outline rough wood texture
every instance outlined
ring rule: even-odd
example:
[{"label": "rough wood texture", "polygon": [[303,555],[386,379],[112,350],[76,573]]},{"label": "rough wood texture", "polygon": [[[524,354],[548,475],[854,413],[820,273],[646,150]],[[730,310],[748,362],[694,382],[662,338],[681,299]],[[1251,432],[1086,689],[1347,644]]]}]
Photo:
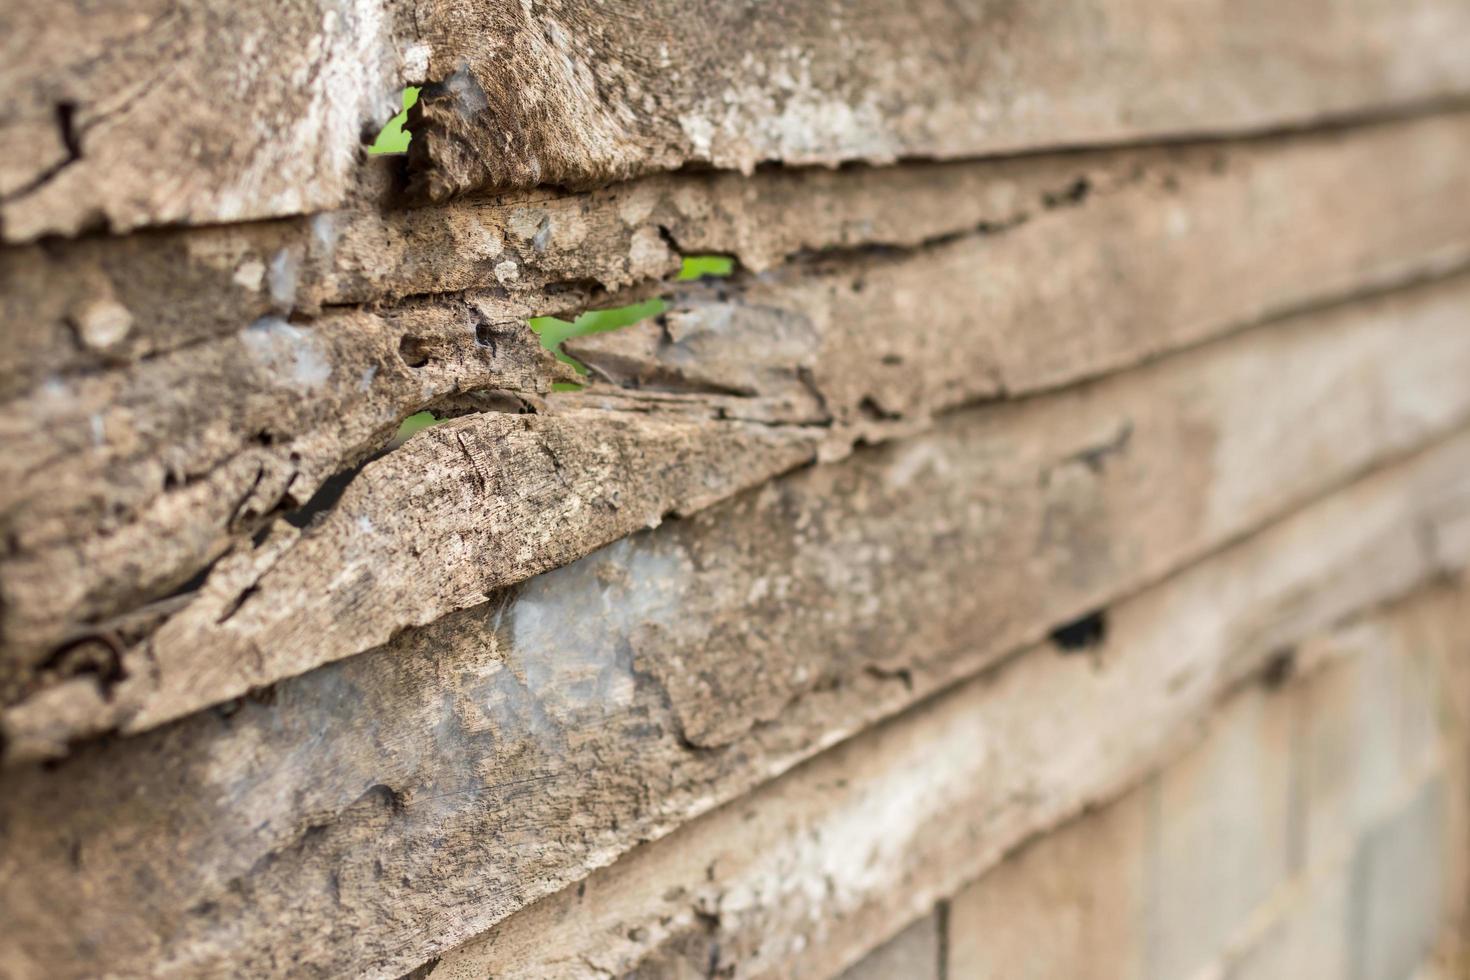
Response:
[{"label": "rough wood texture", "polygon": [[[504,922],[484,936],[442,956],[429,975],[439,980],[481,977],[572,978],[588,974],[678,976],[709,963],[740,977],[831,976],[991,865],[1016,844],[1122,788],[1189,745],[1218,697],[1271,659],[1256,626],[1276,602],[1293,611],[1271,638],[1286,644],[1308,636],[1351,611],[1350,601],[1378,598],[1363,568],[1345,596],[1297,592],[1311,580],[1294,581],[1283,552],[1265,553],[1251,544],[1210,563],[1114,609],[1111,634],[1090,657],[1060,657],[1045,647],[851,741]],[[1455,675],[1470,615],[1464,583],[1431,591],[1380,617],[1328,639],[1344,657],[1364,647],[1397,659],[1431,656]],[[1257,575],[1258,592],[1242,586],[1241,573]],[[1194,854],[1180,864],[1209,860]]]},{"label": "rough wood texture", "polygon": [[[666,685],[732,686],[723,705],[681,707],[687,739],[718,742],[769,713],[816,678],[773,666],[753,678],[719,638],[778,652],[782,642],[745,634],[746,603],[793,601],[761,569],[776,555],[790,555],[794,571],[810,577],[798,605],[857,618],[810,629],[857,642],[883,621],[830,598],[853,590],[901,596],[944,573],[931,564],[884,558],[909,553],[914,535],[963,536],[965,548],[941,550],[961,564],[1003,552],[1036,572],[1010,580],[1015,603],[1048,577],[1081,583],[1079,602],[1129,556],[1088,549],[1115,534],[1139,533],[1176,558],[1137,558],[1139,575],[1188,553],[1191,541],[1214,541],[1380,458],[1446,431],[1470,410],[1470,390],[1455,380],[1470,370],[1470,331],[1464,329],[1468,279],[1461,277],[1254,332],[1224,347],[1082,391],[982,412],[933,440],[902,443],[892,487],[875,474],[848,486],[849,471],[820,469],[803,479],[806,519],[830,526],[822,512],[831,497],[850,498],[865,519],[830,525],[832,559],[791,552],[782,495],[767,494],[748,528],[721,522],[721,514],[674,530],[696,566],[713,563],[740,575],[703,598],[685,589],[676,599],[692,610],[676,624],[690,663],[672,661],[655,668]],[[22,694],[0,718],[13,755],[55,753],[70,738],[111,727],[135,732],[381,643],[399,630],[484,601],[493,590],[556,567],[675,512],[690,513],[814,456],[827,429],[595,410],[557,415],[482,415],[445,423],[363,469],[332,509],[302,532],[278,520],[267,536],[220,559],[201,589],[136,629],[147,636],[119,658],[46,665],[15,684]],[[885,611],[887,636],[920,628],[928,602],[918,595]],[[1126,474],[1131,497],[1096,497],[1104,473]],[[1176,477],[1170,493],[1148,488],[1148,457]],[[873,580],[827,581],[817,572],[828,561]],[[976,501],[976,482],[1009,487],[1003,503]],[[936,504],[928,474],[945,477],[947,503]],[[1255,461],[1265,445],[1283,449],[1270,469]],[[1351,419],[1364,430],[1350,440],[1339,435]],[[987,530],[1009,526],[1003,547]],[[1158,493],[1159,506],[1127,512]],[[1014,606],[1021,628],[1038,625]],[[977,439],[984,455],[964,449]]]},{"label": "rough wood texture", "polygon": [[1299,0],[1289,5],[1253,0],[1210,0],[1184,5],[1145,0],[1044,0],[1022,3],[955,4],[941,0],[745,4],[691,0],[563,0],[553,5],[481,0],[431,3],[421,31],[429,47],[428,85],[415,112],[420,135],[409,148],[419,183],[436,198],[479,186],[586,185],[694,163],[749,172],[759,163],[809,164],[964,156],[1172,134],[1268,127],[1470,90],[1470,68],[1456,39],[1470,31],[1470,11],[1455,0]]},{"label": "rough wood texture", "polygon": [[[741,504],[749,516],[737,522],[722,508],[669,528],[669,543],[634,540],[623,554],[587,560],[608,570],[638,557],[673,565],[672,618],[655,621],[630,638],[635,656],[646,643],[649,663],[635,662],[668,690],[685,739],[702,746],[719,746],[781,712],[792,699],[865,669],[900,675],[925,658],[970,645],[981,622],[999,650],[1035,637],[1036,630],[1096,604],[1126,579],[1145,580],[1267,515],[1388,453],[1459,424],[1470,409],[1470,390],[1455,380],[1470,364],[1465,284],[1456,282],[1307,318],[1058,395],[972,412],[928,438],[903,440],[851,469],[818,468],[761,491]],[[980,568],[1005,569],[982,590],[953,594],[953,583],[973,579]],[[838,654],[824,664],[819,649]]]},{"label": "rough wood texture", "polygon": [[301,525],[313,496],[334,474],[356,467],[388,443],[402,418],[428,404],[442,411],[529,411],[557,377],[572,377],[522,324],[488,324],[471,302],[381,314],[337,312],[307,327],[269,316],[220,341],[139,363],[131,370],[84,376],[65,386],[43,387],[38,397],[0,417],[0,437],[7,449],[0,506],[10,552],[4,561],[5,636],[12,655],[28,647],[38,652],[111,627],[97,625],[144,602],[168,596],[278,516]]},{"label": "rough wood texture", "polygon": [[1371,621],[1299,647],[1292,672],[1272,694],[1233,699],[1216,717],[1204,742],[1114,802],[1028,844],[948,902],[948,976],[959,978],[1087,977],[1091,980],[1138,980],[1145,977],[1410,977],[1442,928],[1464,914],[1470,841],[1465,838],[1470,714],[1470,638],[1452,644],[1385,646]]},{"label": "rough wood texture", "polygon": [[[1317,867],[1367,882],[1343,930],[1363,972],[1399,977],[1425,961],[1439,917],[1435,888],[1470,872],[1470,749],[1441,736],[1470,712],[1470,149],[1470,6],[1462,0],[716,0],[0,0],[0,273],[0,977],[341,975],[439,977],[952,975],[967,959],[950,944],[948,902],[1015,846],[1150,776],[1147,963],[1159,976],[1219,975],[1297,961],[1281,908]],[[525,320],[657,296],[667,301],[656,319],[568,343],[588,382],[542,348]],[[370,160],[362,149],[406,82],[423,85],[408,155]],[[1328,662],[1400,663],[1433,659],[1432,681],[1361,670],[1362,698],[1320,681]],[[1255,713],[1272,721],[1246,766],[1226,751],[1179,752]],[[702,252],[733,257],[732,276],[675,284],[681,259]],[[398,425],[424,408],[451,418],[404,441]],[[1203,798],[1195,790],[1226,769],[1245,775]],[[1356,780],[1335,765],[1372,756]],[[1313,710],[1288,718],[1286,691]]]},{"label": "rough wood texture", "polygon": [[[1371,378],[1400,370],[1374,349],[1357,349],[1335,321],[1318,330],[1261,333],[1127,379],[1005,410],[968,412],[909,445],[864,453],[722,505],[706,522],[667,525],[361,656],[142,737],[89,746],[55,768],[25,767],[8,772],[0,819],[7,829],[0,949],[13,950],[20,976],[37,963],[56,973],[161,964],[180,974],[403,970],[776,773],[1096,605],[1119,597],[1401,444],[1409,431]],[[1465,563],[1470,436],[1462,436],[1286,523],[1168,599],[1153,650],[1173,659],[1181,631],[1224,622],[1200,641],[1198,669],[1148,659],[1122,676],[1094,673],[1088,658],[1027,657],[1050,665],[1028,695],[1003,692],[978,715],[1021,737],[1050,738],[1042,722],[1073,725],[1094,752],[1106,710],[1140,738],[1171,738],[1135,710],[1134,684],[1188,716],[1215,686],[1304,631]],[[736,653],[748,678],[743,688],[725,672],[715,695],[687,671],[737,615],[762,631]],[[1291,372],[1295,404],[1262,404],[1259,373]],[[1121,454],[1099,457],[1086,451],[1131,416],[1136,428]],[[1129,637],[1133,613],[1110,614],[1109,637]],[[730,742],[716,750],[694,748],[684,730]],[[699,551],[730,540],[745,542],[710,562]],[[1421,345],[1390,320],[1378,320],[1410,350]],[[1216,448],[1203,470],[1191,460],[1202,439]],[[691,650],[686,620],[713,628]],[[1018,753],[1016,773],[1031,773],[1036,757]]]},{"label": "rough wood texture", "polygon": [[[123,617],[101,634],[83,633],[64,648],[77,662],[44,662],[14,683],[20,697],[1,724],[15,751],[55,754],[69,737],[114,727],[136,732],[384,642],[406,627],[430,622],[448,612],[484,603],[495,590],[558,566],[670,515],[700,509],[759,480],[812,458],[812,438],[762,425],[616,417],[580,418],[499,413],[453,421],[420,434],[401,450],[364,467],[327,514],[301,531],[282,521],[216,561],[202,587],[156,609],[144,608],[139,628]],[[107,537],[101,550],[109,571],[127,555]],[[139,632],[144,638],[113,659],[91,660],[130,643]],[[24,570],[14,580],[17,591],[38,581]],[[56,625],[40,617],[29,623],[39,633]],[[30,592],[33,606],[45,607],[47,596]],[[47,687],[48,671],[60,681]]]},{"label": "rough wood texture", "polygon": [[[969,234],[1006,231],[1057,209],[1085,210],[1107,196],[1110,209],[1175,207],[1171,243],[1218,233],[1228,210],[1233,218],[1216,250],[1258,248],[1265,235],[1313,243],[1280,250],[1323,283],[1318,293],[1365,286],[1440,250],[1464,245],[1466,218],[1457,204],[1470,195],[1470,178],[1457,162],[1470,154],[1470,113],[1455,112],[1412,120],[1282,137],[1158,148],[1065,153],[1006,160],[838,170],[764,170],[748,178],[718,173],[671,175],[581,194],[541,190],[400,211],[358,208],[281,221],[164,231],[118,239],[83,239],[0,251],[0,310],[16,343],[0,349],[0,394],[8,399],[54,377],[112,366],[236,332],[262,316],[318,316],[324,307],[399,301],[404,297],[475,290],[477,306],[492,320],[572,314],[673,274],[679,252],[732,254],[747,272],[765,272],[798,255],[870,247],[911,248]],[[1160,183],[1177,192],[1160,200]],[[1108,222],[1088,231],[1106,237]]]},{"label": "rough wood texture", "polygon": [[761,4],[684,0],[530,3],[507,0],[307,0],[264,4],[127,0],[100,12],[79,0],[12,0],[0,16],[0,84],[7,93],[0,133],[16,151],[0,167],[0,237],[7,241],[181,222],[199,224],[328,210],[360,195],[382,196],[383,173],[359,180],[364,139],[393,111],[392,99],[403,82],[429,82],[414,115],[412,157],[418,183],[436,198],[478,186],[580,185],[697,163],[747,171],[766,160],[797,164],[968,156],[1063,145],[1276,127],[1470,93],[1470,72],[1456,40],[1470,31],[1470,13],[1456,0],[1300,0],[1292,5],[1214,0],[1183,7],[1154,0],[1053,0],[965,7],[938,0]]},{"label": "rough wood texture", "polygon": [[[1188,344],[1279,310],[1464,262],[1470,249],[1469,176],[1445,161],[1470,150],[1470,121],[1458,115],[1287,141],[1049,159],[1024,178],[1010,165],[938,169],[943,194],[989,188],[980,228],[909,251],[846,255],[682,290],[664,319],[570,345],[575,353],[618,384],[541,401],[555,368],[505,306],[523,301],[480,294],[405,303],[378,313],[335,311],[305,324],[268,314],[240,330],[92,375],[48,381],[9,410],[0,519],[13,548],[0,564],[9,703],[96,661],[102,646],[133,646],[188,597],[149,610],[228,552],[248,566],[257,530],[381,447],[398,419],[420,408],[551,412],[528,426],[554,440],[569,471],[580,465],[565,447],[604,428],[614,441],[641,425],[682,426],[688,435],[664,446],[672,461],[738,443],[750,452],[738,478],[707,485],[691,467],[685,485],[666,484],[663,510],[684,511],[801,462],[922,428],[931,414],[983,397],[1034,391]],[[415,541],[385,540],[373,550],[378,584],[352,601],[373,611],[354,638],[351,616],[340,619],[315,663],[368,648],[402,625],[423,620],[641,527],[642,514],[576,507],[560,515],[559,551],[515,561],[546,528],[508,523],[489,536],[473,508],[435,512],[436,532],[481,542],[502,566],[488,575],[435,576],[432,556]],[[902,240],[896,213],[916,174],[905,169],[897,177],[823,175],[840,193],[824,221],[798,209],[784,228],[757,234],[741,222],[729,182],[656,182],[601,202],[634,241],[667,226],[703,247],[725,235],[757,263],[815,242],[836,243],[860,226],[868,241]],[[400,485],[396,472],[419,472],[433,447],[414,442],[368,468],[383,485]],[[757,180],[764,209],[808,198],[813,179]],[[222,580],[204,615],[217,617],[257,585],[253,572]],[[438,592],[409,617],[384,605],[400,579],[414,580],[413,595]],[[542,211],[493,218],[524,229],[564,227]],[[420,508],[405,484],[379,504],[392,513]],[[94,729],[134,712],[134,699],[92,714]],[[57,659],[57,649],[102,633],[89,656]],[[222,366],[253,365],[216,399]],[[444,458],[445,472],[475,483],[469,460]],[[946,226],[934,216],[918,223],[922,242]],[[487,438],[510,420],[480,417]],[[1344,207],[1341,184],[1364,191]],[[363,512],[381,529],[397,518]],[[1269,235],[1283,252],[1257,247]],[[609,225],[596,240],[619,242]],[[654,439],[639,458],[657,459]],[[252,684],[276,679],[251,670]]]},{"label": "rough wood texture", "polygon": [[390,116],[400,69],[389,29],[396,4],[382,0],[285,0],[281,2],[122,0],[101,6],[81,0],[8,0],[0,14],[0,87],[8,94],[0,111],[0,136],[8,149],[0,169],[0,236],[9,242],[93,230],[125,231],[142,225],[230,221],[315,210],[340,204],[352,189],[366,129]]}]

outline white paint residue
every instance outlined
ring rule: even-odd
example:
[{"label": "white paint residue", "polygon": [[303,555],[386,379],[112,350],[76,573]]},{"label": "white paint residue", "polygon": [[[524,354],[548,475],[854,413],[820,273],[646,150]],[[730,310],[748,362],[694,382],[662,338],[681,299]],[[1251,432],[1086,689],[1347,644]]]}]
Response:
[{"label": "white paint residue", "polygon": [[242,262],[237,268],[233,277],[234,282],[244,288],[252,291],[259,292],[263,286],[266,271],[265,264],[256,258],[251,258]]},{"label": "white paint residue", "polygon": [[518,281],[520,277],[519,269],[516,262],[508,259],[497,264],[494,268],[495,277],[501,284],[509,284]]},{"label": "white paint residue", "polygon": [[263,317],[240,333],[241,342],[250,358],[279,385],[311,390],[330,379],[332,367],[314,332],[296,326],[278,317]]},{"label": "white paint residue", "polygon": [[930,443],[900,443],[897,447],[892,465],[888,469],[887,482],[892,487],[898,489],[907,488],[919,474],[927,470],[940,475],[948,468],[948,461],[944,452],[938,447]]},{"label": "white paint residue", "polygon": [[642,538],[624,539],[588,557],[527,582],[514,606],[512,643],[508,663],[522,676],[528,690],[540,701],[549,716],[566,725],[586,724],[589,715],[595,717],[632,703],[635,682],[628,653],[638,632],[649,629],[676,630],[683,588],[692,575],[685,557]]},{"label": "white paint residue", "polygon": [[313,216],[310,222],[313,237],[323,258],[329,258],[334,254],[340,234],[336,213],[324,212]]},{"label": "white paint residue", "polygon": [[270,261],[267,277],[269,293],[273,302],[279,309],[288,310],[294,307],[298,281],[298,264],[293,254],[286,248],[277,251]]}]

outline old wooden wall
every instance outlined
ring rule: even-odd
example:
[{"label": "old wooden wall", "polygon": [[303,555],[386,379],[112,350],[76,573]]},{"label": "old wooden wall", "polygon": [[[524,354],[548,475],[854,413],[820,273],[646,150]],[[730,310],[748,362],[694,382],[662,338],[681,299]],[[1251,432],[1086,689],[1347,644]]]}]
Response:
[{"label": "old wooden wall", "polygon": [[[0,976],[831,977],[1396,977],[1458,968],[1470,880],[1470,12],[1465,0],[777,0],[115,0],[0,1],[0,666]],[[529,321],[656,299],[657,315],[547,349]],[[410,84],[407,154],[366,153]],[[728,257],[729,275],[679,276],[698,256]],[[440,421],[408,437],[403,421],[426,411]]]}]

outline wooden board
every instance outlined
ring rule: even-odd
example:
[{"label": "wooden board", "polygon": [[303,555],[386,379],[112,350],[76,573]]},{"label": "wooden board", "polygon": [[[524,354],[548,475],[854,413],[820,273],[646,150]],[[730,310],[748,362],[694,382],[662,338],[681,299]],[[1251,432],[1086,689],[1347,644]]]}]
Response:
[{"label": "wooden board", "polygon": [[[636,296],[639,289],[666,289],[681,254],[729,254],[744,271],[762,273],[811,254],[910,249],[976,234],[993,238],[1059,210],[1134,212],[1177,207],[1170,242],[1176,247],[1210,236],[1213,253],[1255,250],[1268,234],[1294,266],[1320,260],[1321,294],[1380,281],[1397,265],[1412,270],[1423,255],[1464,243],[1466,218],[1457,204],[1470,194],[1470,179],[1458,162],[1470,152],[1470,113],[1451,112],[1395,122],[1246,140],[1220,140],[1174,146],[1058,153],[1000,160],[824,170],[763,170],[748,178],[726,173],[682,173],[581,193],[540,189],[403,210],[355,207],[302,218],[62,242],[0,250],[0,310],[16,343],[0,350],[0,395],[8,399],[52,379],[118,365],[237,332],[262,316],[283,316],[301,323],[333,306],[396,303],[404,298],[474,291],[476,304],[490,320],[573,314]],[[1129,217],[1119,234],[1142,232],[1138,217]],[[1101,221],[1087,233],[1101,236],[1111,225]]]},{"label": "wooden board", "polygon": [[[1117,608],[1117,631],[1092,658],[1060,658],[1045,648],[869,732],[502,923],[483,937],[439,957],[425,973],[436,980],[480,978],[572,978],[594,973],[675,976],[722,970],[748,977],[832,976],[995,863],[1015,845],[1108,798],[1191,747],[1218,719],[1260,724],[1245,754],[1233,733],[1238,776],[1254,788],[1290,766],[1292,727],[1282,692],[1250,688],[1217,707],[1212,703],[1270,657],[1241,645],[1225,652],[1241,616],[1248,625],[1259,613],[1232,603],[1244,591],[1235,575],[1211,576],[1209,564]],[[1463,583],[1431,590],[1339,632],[1305,637],[1337,658],[1432,662],[1442,678],[1460,678],[1470,594]],[[1190,932],[1214,924],[1206,911],[1178,902],[1151,911],[1161,947],[1201,946],[1218,937]],[[1240,890],[1220,856],[1195,850],[1157,868],[1160,879],[1185,879],[1202,866]],[[1246,826],[1213,841],[1246,850],[1271,849],[1273,827]],[[1080,961],[1108,974],[1114,948],[1094,945]],[[1427,705],[1401,696],[1399,707],[1447,710],[1464,699],[1448,692]],[[1167,801],[1155,827],[1163,837],[1187,817]],[[1246,798],[1216,818],[1223,821],[1272,802]],[[1108,880],[1107,902],[1126,902],[1128,881]],[[1298,612],[1313,604],[1330,618],[1333,599],[1319,595],[1313,602],[1293,601]],[[1205,793],[1186,771],[1173,795]],[[1405,781],[1421,778],[1431,758],[1416,757]],[[1213,590],[1184,600],[1179,589],[1203,585]],[[952,975],[965,976],[972,959],[951,961]],[[1198,629],[1203,619],[1222,627],[1227,637]],[[1002,933],[968,937],[982,943],[1010,938]],[[1284,839],[1291,826],[1279,807],[1280,831]],[[1287,628],[1276,635],[1287,643],[1301,634]],[[1021,963],[1035,965],[1041,958],[1034,947]],[[1113,943],[1127,944],[1131,936],[1108,934]],[[1236,875],[1257,874],[1256,868],[1236,866]],[[1463,788],[1457,770],[1444,781]],[[1265,564],[1286,564],[1277,552]]]},{"label": "wooden board", "polygon": [[[669,523],[360,656],[144,736],[81,748],[72,761],[6,774],[7,908],[18,909],[0,943],[55,963],[86,952],[34,946],[45,937],[95,935],[112,963],[177,960],[183,973],[244,969],[280,956],[364,969],[404,969],[779,772],[931,691],[1130,593],[1441,430],[1432,396],[1462,392],[1463,366],[1429,342],[1436,332],[1377,312],[1355,323],[1335,317],[1250,335],[1081,390],[953,416],[930,434],[798,474],[714,508],[693,521]],[[1331,616],[1463,565],[1470,553],[1470,436],[1460,435],[1328,506],[1336,517],[1260,547],[1257,557],[1291,582],[1217,638],[1265,655],[1331,601]],[[46,738],[57,719],[84,725],[49,704],[6,716],[11,738]],[[1198,623],[1199,602],[1224,602],[1220,578],[1195,591],[1182,622]],[[1253,604],[1264,573],[1231,567],[1226,575]],[[1424,375],[1409,372],[1409,351],[1424,358]],[[182,658],[214,637],[175,647]],[[49,916],[85,927],[47,928]]]},{"label": "wooden board", "polygon": [[1285,127],[1470,94],[1470,75],[1457,40],[1470,31],[1470,14],[1458,0],[1301,0],[1288,6],[1256,0],[1208,0],[1183,7],[1154,0],[1074,0],[958,6],[939,0],[748,4],[675,0],[525,4],[503,0],[293,0],[283,3],[125,1],[100,12],[80,0],[11,0],[0,21],[0,84],[9,95],[0,116],[0,135],[16,150],[0,168],[0,235],[6,242],[179,223],[204,224],[309,213],[388,196],[392,168],[364,164],[364,145],[395,110],[400,85],[428,83],[410,121],[414,185],[434,198],[484,186],[585,185],[695,164],[748,171],[765,161],[801,165],[964,157],[1052,147]]},{"label": "wooden board", "polygon": [[[1290,645],[1358,610],[1398,596],[1470,562],[1469,511],[1470,434],[1339,493],[1108,610],[1100,644],[1068,654],[1047,642],[935,704],[924,699],[997,658],[991,630],[958,604],[979,578],[956,576],[944,594],[970,642],[940,658],[913,653],[907,681],[861,669],[816,689],[724,750],[697,749],[681,738],[665,692],[643,672],[655,650],[635,656],[626,645],[659,610],[627,604],[629,593],[672,573],[633,556],[622,584],[575,565],[547,587],[400,641],[396,650],[348,661],[149,735],[90,747],[58,766],[17,769],[4,776],[0,941],[11,975],[79,976],[102,968],[194,976],[340,971],[391,977],[584,875],[906,706],[924,706],[786,779],[696,823],[587,883],[534,908],[485,941],[501,973],[584,969],[582,959],[632,963],[686,931],[701,943],[712,926],[730,957],[784,972],[816,910],[826,936],[809,935],[812,956],[857,955],[1031,833],[1111,791],[1174,750],[1211,701]],[[1457,609],[1466,612],[1463,590],[1434,601]],[[811,669],[843,650],[812,649]],[[582,620],[557,614],[572,602],[588,609]],[[870,649],[870,662],[907,651]]]},{"label": "wooden board", "polygon": [[[499,587],[577,557],[670,511],[686,512],[814,457],[826,459],[926,427],[932,415],[978,399],[1020,395],[1109,370],[1246,325],[1265,315],[1463,264],[1470,252],[1470,216],[1455,204],[1470,192],[1470,182],[1449,151],[1470,152],[1470,125],[1459,115],[1321,138],[1056,160],[1030,184],[1010,170],[950,170],[944,190],[991,188],[1000,200],[981,209],[1003,227],[945,237],[931,218],[920,247],[788,263],[762,274],[687,286],[662,320],[574,343],[572,350],[614,383],[543,399],[558,370],[500,300],[478,292],[369,310],[330,310],[313,321],[269,313],[233,332],[67,379],[51,377],[0,414],[10,454],[0,462],[0,523],[13,549],[0,563],[0,594],[6,599],[4,701],[14,704],[70,672],[35,673],[59,648],[103,633],[115,648],[139,647],[209,573],[218,591],[199,608],[218,620],[294,542],[282,515],[301,510],[330,479],[376,454],[401,418],[419,409],[480,413],[473,423],[491,444],[507,426],[528,435],[496,450],[532,484],[550,446],[575,470],[567,448],[588,439],[628,445],[650,426],[639,458],[674,467],[647,500],[633,500],[627,473],[616,474],[620,511],[572,502],[543,516],[558,527],[558,550],[532,553],[536,522],[484,528],[477,504],[435,515],[436,533],[483,542],[478,561],[497,568],[452,572],[429,599],[428,544],[378,535],[373,584],[355,598],[383,622],[354,635],[354,618],[318,608],[338,624],[317,662],[371,647],[401,625],[425,621]],[[635,211],[647,223],[681,200],[690,218],[668,220],[685,237],[728,235],[761,256],[839,240],[856,221],[882,242],[894,239],[899,198],[874,192],[888,180],[875,175],[840,187],[832,216],[807,233],[742,232],[734,206],[654,187]],[[473,463],[453,445],[444,455],[426,435],[367,467],[385,487],[372,526],[424,527],[416,490],[395,473],[442,473],[447,484],[480,485]],[[745,461],[726,481],[705,479],[691,459],[733,452]],[[801,182],[757,181],[774,204],[797,197]],[[393,609],[394,580],[415,580],[413,609]],[[93,715],[95,728],[134,711],[127,701]],[[279,534],[261,554],[259,536],[272,520]],[[910,171],[900,170],[894,192],[912,190]],[[196,681],[208,704],[211,670]],[[1342,183],[1362,191],[1344,206]]]}]

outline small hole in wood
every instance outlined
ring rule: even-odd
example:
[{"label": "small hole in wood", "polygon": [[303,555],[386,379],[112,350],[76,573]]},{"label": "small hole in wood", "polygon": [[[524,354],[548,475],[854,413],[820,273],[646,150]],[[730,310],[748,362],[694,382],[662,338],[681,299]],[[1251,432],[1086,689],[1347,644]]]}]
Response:
[{"label": "small hole in wood", "polygon": [[1107,629],[1106,613],[1102,610],[1097,610],[1053,629],[1050,634],[1051,641],[1062,653],[1074,653],[1093,649],[1101,645],[1106,639]]}]

